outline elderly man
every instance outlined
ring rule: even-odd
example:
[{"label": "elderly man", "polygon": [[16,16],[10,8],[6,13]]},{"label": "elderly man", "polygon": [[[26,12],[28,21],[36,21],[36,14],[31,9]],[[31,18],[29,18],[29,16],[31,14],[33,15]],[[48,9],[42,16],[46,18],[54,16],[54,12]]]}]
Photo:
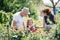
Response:
[{"label": "elderly man", "polygon": [[24,27],[24,21],[23,17],[27,16],[29,13],[30,15],[29,10],[29,9],[25,7],[22,9],[22,11],[15,13],[13,16],[12,26],[18,29],[23,29]]}]

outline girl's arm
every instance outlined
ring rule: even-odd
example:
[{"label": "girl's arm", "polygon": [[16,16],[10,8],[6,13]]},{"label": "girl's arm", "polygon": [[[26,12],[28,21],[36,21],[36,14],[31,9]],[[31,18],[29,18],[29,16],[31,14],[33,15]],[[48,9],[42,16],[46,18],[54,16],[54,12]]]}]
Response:
[{"label": "girl's arm", "polygon": [[25,25],[23,21],[23,28],[25,31]]}]

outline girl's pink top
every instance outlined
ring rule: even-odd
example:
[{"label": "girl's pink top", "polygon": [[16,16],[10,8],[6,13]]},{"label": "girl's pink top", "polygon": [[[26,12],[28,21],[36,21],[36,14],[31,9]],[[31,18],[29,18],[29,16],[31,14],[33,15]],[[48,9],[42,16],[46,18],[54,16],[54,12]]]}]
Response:
[{"label": "girl's pink top", "polygon": [[33,25],[31,28],[30,26],[30,31],[35,32],[37,30]]}]

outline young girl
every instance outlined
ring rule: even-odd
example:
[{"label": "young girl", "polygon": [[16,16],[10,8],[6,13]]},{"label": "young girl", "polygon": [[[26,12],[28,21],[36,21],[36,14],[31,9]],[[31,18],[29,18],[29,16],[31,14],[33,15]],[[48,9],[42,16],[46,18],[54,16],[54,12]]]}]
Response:
[{"label": "young girl", "polygon": [[33,20],[31,18],[27,20],[27,28],[32,32],[36,32],[37,30],[33,25]]}]

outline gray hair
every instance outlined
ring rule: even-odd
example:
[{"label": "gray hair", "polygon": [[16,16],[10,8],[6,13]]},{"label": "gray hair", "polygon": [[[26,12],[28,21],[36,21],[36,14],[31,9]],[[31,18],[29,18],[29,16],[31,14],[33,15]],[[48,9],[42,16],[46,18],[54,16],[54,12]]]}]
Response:
[{"label": "gray hair", "polygon": [[25,10],[29,11],[29,8],[25,7],[22,9],[22,11]]},{"label": "gray hair", "polygon": [[22,11],[27,10],[29,12],[26,14],[30,14],[29,9],[30,8],[24,7],[22,10]]}]

